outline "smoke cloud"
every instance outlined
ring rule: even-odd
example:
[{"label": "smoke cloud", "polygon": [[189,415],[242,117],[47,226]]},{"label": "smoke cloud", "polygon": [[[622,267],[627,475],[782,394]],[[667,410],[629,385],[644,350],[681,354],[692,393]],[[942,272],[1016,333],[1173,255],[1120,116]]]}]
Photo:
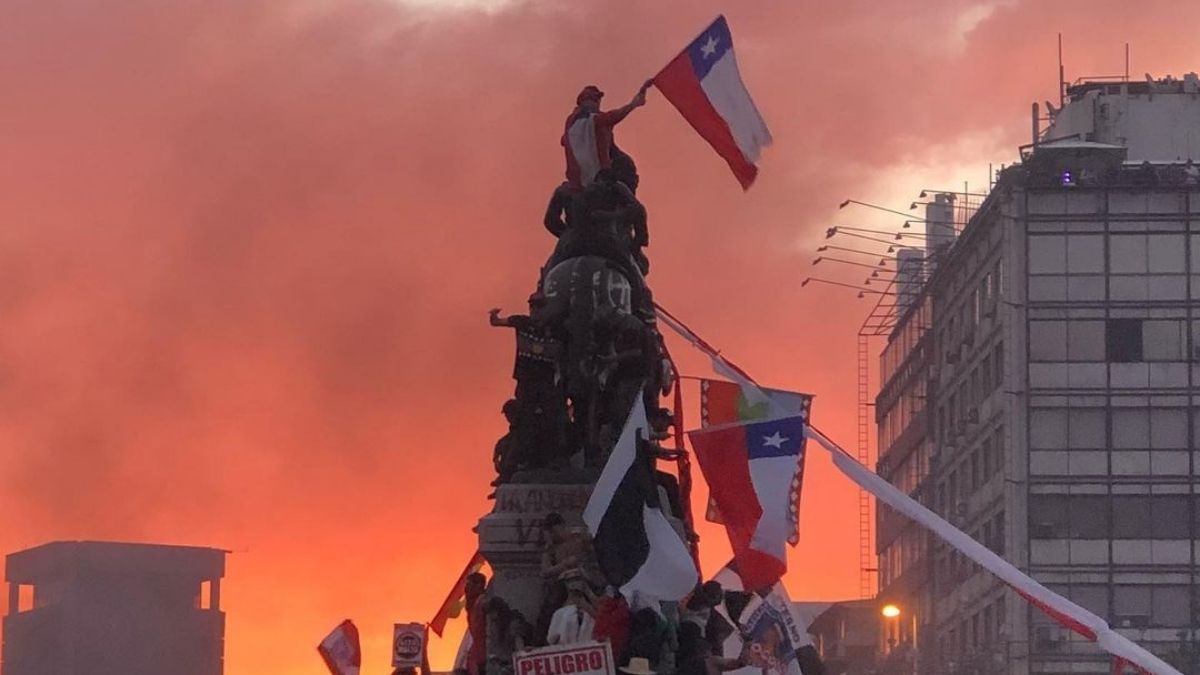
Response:
[{"label": "smoke cloud", "polygon": [[[318,673],[313,644],[347,615],[359,621],[372,663],[386,659],[391,622],[427,619],[474,546],[471,525],[486,510],[491,446],[502,431],[498,408],[510,391],[511,335],[486,327],[488,307],[520,308],[552,243],[539,224],[546,197],[562,176],[561,125],[580,86],[595,81],[618,106],[719,12],[723,3],[549,2],[418,4],[379,0],[109,0],[10,0],[0,5],[0,193],[4,222],[0,237],[0,550],[9,551],[55,539],[116,539],[229,547],[227,673]],[[617,131],[639,163],[650,219],[655,296],[767,383],[817,393],[816,421],[835,437],[853,438],[853,334],[868,305],[827,290],[799,289],[817,241],[842,199],[903,200],[951,168],[1009,161],[1028,133],[1028,102],[1053,97],[1054,31],[1067,26],[1071,75],[1120,72],[1122,42],[1133,41],[1137,69],[1181,74],[1195,54],[1180,26],[1200,9],[1165,3],[1070,2],[851,2],[833,4],[745,2],[727,8],[744,77],[777,138],[754,188],[744,195],[722,163],[656,94]],[[844,518],[806,519],[788,583],[798,597],[846,597],[857,591],[855,493],[814,453],[804,499]],[[729,554],[721,531],[702,531],[709,572]],[[698,375],[704,365],[679,347],[677,356]],[[434,665],[443,666],[454,645],[439,644]]]}]

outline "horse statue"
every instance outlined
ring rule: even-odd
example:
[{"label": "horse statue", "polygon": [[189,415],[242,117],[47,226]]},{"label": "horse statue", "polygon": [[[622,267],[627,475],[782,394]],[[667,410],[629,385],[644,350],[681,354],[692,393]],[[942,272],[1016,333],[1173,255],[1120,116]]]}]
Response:
[{"label": "horse statue", "polygon": [[573,193],[560,187],[551,199],[545,226],[560,239],[557,248],[545,267],[541,282],[541,303],[536,319],[544,325],[554,327],[565,348],[560,368],[573,413],[576,434],[588,466],[600,466],[614,439],[613,418],[623,421],[633,400],[618,414],[614,395],[620,383],[629,379],[639,369],[627,345],[644,340],[639,332],[646,330],[645,315],[653,306],[636,256],[639,243],[645,240],[645,210],[624,183],[603,175],[581,192]]}]

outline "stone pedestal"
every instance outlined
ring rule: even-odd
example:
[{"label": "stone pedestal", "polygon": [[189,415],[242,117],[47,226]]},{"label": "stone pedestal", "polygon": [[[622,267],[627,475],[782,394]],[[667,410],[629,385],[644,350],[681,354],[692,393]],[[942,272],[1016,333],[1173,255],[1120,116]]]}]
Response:
[{"label": "stone pedestal", "polygon": [[514,609],[521,612],[530,623],[536,625],[543,588],[540,566],[545,539],[540,526],[543,518],[552,511],[561,514],[570,528],[583,528],[582,515],[594,483],[594,476],[575,475],[569,478],[568,482],[507,483],[497,487],[493,511],[481,518],[477,527],[481,551],[493,571],[492,593],[503,599]]}]

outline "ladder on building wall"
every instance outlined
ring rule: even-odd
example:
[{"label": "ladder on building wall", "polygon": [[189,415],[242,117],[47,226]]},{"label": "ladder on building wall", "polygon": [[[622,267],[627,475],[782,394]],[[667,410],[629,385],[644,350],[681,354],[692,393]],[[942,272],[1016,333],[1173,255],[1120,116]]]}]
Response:
[{"label": "ladder on building wall", "polygon": [[[861,333],[857,337],[857,460],[869,469],[870,426],[869,373],[869,336]],[[873,598],[874,569],[871,532],[872,524],[870,494],[860,487],[858,497],[860,589],[860,598]]]}]

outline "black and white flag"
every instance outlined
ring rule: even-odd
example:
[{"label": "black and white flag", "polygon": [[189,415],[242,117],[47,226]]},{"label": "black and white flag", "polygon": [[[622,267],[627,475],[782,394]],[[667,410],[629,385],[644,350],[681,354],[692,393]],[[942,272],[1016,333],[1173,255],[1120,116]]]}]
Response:
[{"label": "black and white flag", "polygon": [[686,545],[670,524],[660,508],[657,488],[653,474],[653,459],[638,454],[638,445],[648,437],[648,424],[642,396],[638,395],[621,434],[597,482],[584,511],[583,518],[594,540],[594,547],[601,570],[612,584],[618,586],[627,599],[637,595],[662,601],[679,601],[695,588],[699,575]]}]

